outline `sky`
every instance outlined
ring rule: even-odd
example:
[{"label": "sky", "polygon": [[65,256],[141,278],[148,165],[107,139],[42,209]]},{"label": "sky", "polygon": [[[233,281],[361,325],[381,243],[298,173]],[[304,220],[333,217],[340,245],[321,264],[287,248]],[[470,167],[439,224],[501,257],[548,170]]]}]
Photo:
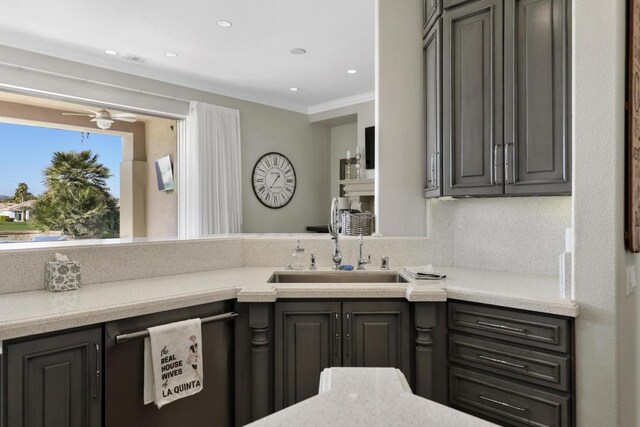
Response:
[{"label": "sky", "polygon": [[45,189],[43,183],[43,168],[49,167],[54,151],[80,151],[89,149],[98,155],[98,161],[109,168],[113,176],[106,181],[112,195],[119,198],[119,167],[122,157],[122,138],[118,136],[90,133],[88,138],[85,132],[85,141],[81,143],[81,132],[77,131],[65,130],[5,123],[0,122],[0,195],[7,196],[13,196],[18,183],[23,182],[27,183],[30,192],[36,195],[41,194]]}]

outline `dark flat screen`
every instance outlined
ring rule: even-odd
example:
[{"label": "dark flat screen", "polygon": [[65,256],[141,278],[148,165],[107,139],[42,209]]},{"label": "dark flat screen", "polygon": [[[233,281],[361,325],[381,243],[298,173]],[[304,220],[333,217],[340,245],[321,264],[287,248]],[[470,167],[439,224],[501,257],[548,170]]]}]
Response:
[{"label": "dark flat screen", "polygon": [[375,126],[365,128],[365,165],[366,169],[375,169]]}]

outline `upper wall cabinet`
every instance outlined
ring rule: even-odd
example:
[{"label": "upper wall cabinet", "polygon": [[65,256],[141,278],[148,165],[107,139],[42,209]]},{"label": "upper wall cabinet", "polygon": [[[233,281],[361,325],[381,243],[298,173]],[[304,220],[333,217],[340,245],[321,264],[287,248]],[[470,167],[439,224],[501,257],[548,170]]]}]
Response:
[{"label": "upper wall cabinet", "polygon": [[423,26],[423,35],[426,35],[434,24],[439,19],[442,14],[442,4],[443,0],[423,0],[423,9],[424,13]]},{"label": "upper wall cabinet", "polygon": [[[425,197],[452,196],[545,195],[571,193],[570,84],[568,0],[442,0],[444,11],[442,17],[442,55],[434,54],[438,41],[438,25],[434,25],[424,39],[426,150]],[[434,126],[440,113],[438,100],[441,96],[442,128]],[[441,86],[433,86],[439,69],[443,71]],[[435,185],[442,180],[441,191]]]},{"label": "upper wall cabinet", "polygon": [[505,194],[566,194],[571,192],[570,172],[571,158],[568,83],[569,76],[567,0],[505,0],[505,85]]},{"label": "upper wall cabinet", "polygon": [[439,19],[428,33],[423,42],[424,77],[425,85],[425,134],[426,142],[425,197],[437,197],[442,196],[442,178],[441,163],[442,141],[442,63],[441,59],[442,51],[442,24]]},{"label": "upper wall cabinet", "polygon": [[502,29],[502,0],[479,0],[445,11],[443,18],[443,162],[444,194],[450,196],[482,196],[503,194],[504,189],[502,180],[503,168],[499,161],[502,148],[503,109],[502,104]]}]

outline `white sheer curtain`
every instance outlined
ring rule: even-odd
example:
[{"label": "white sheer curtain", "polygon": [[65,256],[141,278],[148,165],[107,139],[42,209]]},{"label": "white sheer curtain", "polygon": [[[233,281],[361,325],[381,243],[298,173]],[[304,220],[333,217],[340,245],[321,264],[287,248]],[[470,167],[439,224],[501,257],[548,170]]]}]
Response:
[{"label": "white sheer curtain", "polygon": [[178,188],[179,210],[178,219],[180,237],[195,237],[213,234],[238,233],[242,232],[241,158],[239,111],[223,107],[197,102],[191,102],[189,113],[179,146],[179,173]]}]

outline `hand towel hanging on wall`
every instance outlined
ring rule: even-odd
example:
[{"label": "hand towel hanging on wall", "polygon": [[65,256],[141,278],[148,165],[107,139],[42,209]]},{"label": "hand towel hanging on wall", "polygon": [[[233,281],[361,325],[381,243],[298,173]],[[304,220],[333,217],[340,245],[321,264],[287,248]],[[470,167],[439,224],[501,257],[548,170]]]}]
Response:
[{"label": "hand towel hanging on wall", "polygon": [[165,325],[149,328],[149,338],[145,338],[145,346],[144,403],[147,404],[155,402],[158,408],[173,401],[198,393],[203,387],[203,372],[201,334],[201,319],[191,319]]}]

